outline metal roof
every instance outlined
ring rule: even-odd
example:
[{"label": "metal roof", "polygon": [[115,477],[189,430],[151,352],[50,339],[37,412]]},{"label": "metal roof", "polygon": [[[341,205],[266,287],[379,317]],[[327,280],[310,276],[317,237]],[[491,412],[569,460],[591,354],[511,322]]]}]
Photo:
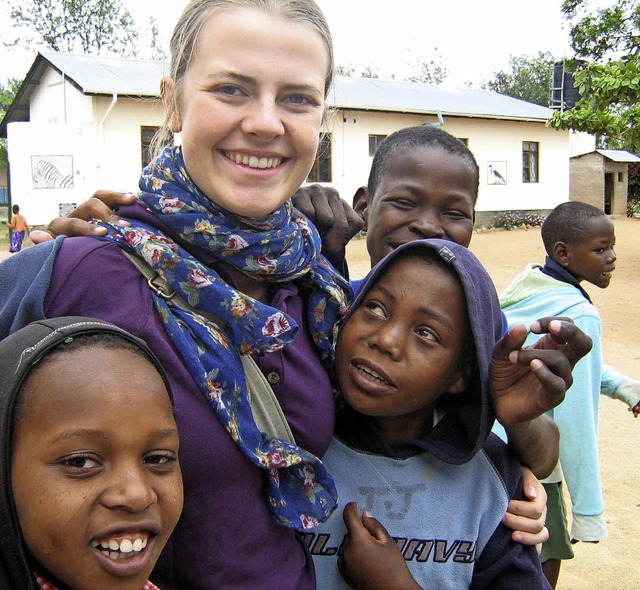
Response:
[{"label": "metal roof", "polygon": [[[485,90],[447,88],[443,86],[376,79],[337,76],[328,100],[331,107],[346,110],[387,112],[454,116],[544,122],[552,115],[551,109]],[[54,53],[40,53],[36,58],[17,94],[0,125],[0,137],[6,137],[6,124],[16,121],[29,121],[29,104],[31,95],[38,85],[47,68],[51,67],[67,78],[78,90],[87,95],[112,95],[140,97],[159,97],[160,78],[168,72],[168,63],[124,58]]]},{"label": "metal roof", "polygon": [[551,109],[486,90],[451,88],[445,86],[364,78],[353,78],[338,76],[329,97],[329,102],[332,106],[344,109],[426,114],[434,114],[440,111],[443,115],[521,120],[544,122],[552,115]]},{"label": "metal roof", "polygon": [[627,151],[621,150],[607,150],[597,149],[596,152],[611,160],[615,162],[640,162],[640,157],[637,156]]}]

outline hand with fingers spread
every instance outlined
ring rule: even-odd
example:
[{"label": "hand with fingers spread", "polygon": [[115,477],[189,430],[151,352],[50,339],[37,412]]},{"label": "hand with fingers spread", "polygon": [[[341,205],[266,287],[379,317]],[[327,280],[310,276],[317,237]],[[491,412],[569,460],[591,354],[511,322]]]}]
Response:
[{"label": "hand with fingers spread", "polygon": [[567,390],[573,383],[571,372],[576,363],[590,351],[592,344],[591,338],[581,330],[569,318],[547,317],[535,321],[530,328],[532,333],[544,335],[531,346],[523,347],[527,334],[527,328],[522,324],[514,325],[496,345],[491,364],[491,382],[493,399],[498,420],[506,426],[533,419],[561,403]]},{"label": "hand with fingers spread", "polygon": [[397,545],[382,524],[367,512],[363,512],[359,517],[357,503],[351,502],[344,507],[343,517],[347,530],[346,540],[343,546],[343,552],[338,562],[338,567],[343,578],[354,590],[421,590],[422,587],[415,582]]},{"label": "hand with fingers spread", "polygon": [[106,234],[106,229],[87,221],[93,219],[123,225],[128,225],[127,221],[119,217],[116,212],[119,206],[132,204],[138,199],[134,194],[101,190],[94,193],[92,197],[81,204],[65,216],[57,218],[51,221],[46,231],[36,230],[31,232],[30,237],[35,244],[50,240],[60,235],[73,236],[101,236]]}]

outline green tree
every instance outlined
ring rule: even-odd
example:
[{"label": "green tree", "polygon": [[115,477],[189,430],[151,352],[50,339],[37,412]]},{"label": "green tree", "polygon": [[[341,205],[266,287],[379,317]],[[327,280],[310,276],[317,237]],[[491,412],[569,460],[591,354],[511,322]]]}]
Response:
[{"label": "green tree", "polygon": [[599,144],[640,153],[640,53],[640,0],[619,0],[607,8],[591,10],[589,0],[564,0],[561,10],[572,23],[570,28],[571,45],[576,57],[587,61],[577,67],[574,76],[574,83],[580,94],[580,99],[573,108],[554,114],[548,124],[558,128],[589,132],[600,138]]},{"label": "green tree", "polygon": [[[5,84],[0,83],[0,121],[2,121],[20,86],[21,82],[18,78],[9,78]],[[7,148],[6,139],[0,139],[0,169],[6,169],[7,165]]]},{"label": "green tree", "polygon": [[355,70],[355,66],[351,65],[337,65],[335,69],[336,74],[339,75],[343,76],[352,77],[354,74]]},{"label": "green tree", "polygon": [[364,78],[368,78],[375,79],[379,78],[379,71],[377,67],[367,66],[366,68],[361,71],[360,77]]},{"label": "green tree", "polygon": [[449,74],[449,71],[445,64],[441,55],[438,51],[437,47],[434,47],[434,51],[435,57],[429,59],[417,58],[413,64],[409,64],[416,73],[405,78],[405,81],[410,82],[431,84],[438,85],[442,84]]},{"label": "green tree", "polygon": [[120,0],[28,0],[13,3],[11,9],[12,24],[19,34],[12,44],[18,44],[28,46],[34,43],[44,46],[50,50],[66,53],[77,52],[88,54],[117,54],[127,56],[137,55],[136,45],[138,36],[134,19],[126,8],[124,8]]},{"label": "green tree", "polygon": [[492,79],[482,84],[482,88],[543,106],[548,106],[551,83],[553,73],[554,57],[550,52],[539,52],[534,58],[526,55],[515,56],[511,55],[509,59],[509,69],[495,72]]},{"label": "green tree", "polygon": [[151,40],[150,44],[151,54],[151,59],[159,61],[168,60],[168,55],[161,43],[159,36],[159,32],[156,19],[152,16],[149,16],[148,26]]}]

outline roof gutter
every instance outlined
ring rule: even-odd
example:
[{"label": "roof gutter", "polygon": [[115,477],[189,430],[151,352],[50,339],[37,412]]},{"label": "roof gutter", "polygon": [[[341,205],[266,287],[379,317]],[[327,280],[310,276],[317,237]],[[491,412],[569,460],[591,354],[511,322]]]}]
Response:
[{"label": "roof gutter", "polygon": [[100,123],[100,127],[102,128],[107,118],[114,107],[118,100],[118,96],[117,93],[113,93],[111,102],[104,115]]},{"label": "roof gutter", "polygon": [[104,162],[106,154],[104,134],[104,125],[106,120],[118,101],[118,97],[117,93],[113,93],[111,101],[105,113],[100,122],[98,135],[100,160],[97,164],[97,167],[100,171],[102,168],[102,162]]}]

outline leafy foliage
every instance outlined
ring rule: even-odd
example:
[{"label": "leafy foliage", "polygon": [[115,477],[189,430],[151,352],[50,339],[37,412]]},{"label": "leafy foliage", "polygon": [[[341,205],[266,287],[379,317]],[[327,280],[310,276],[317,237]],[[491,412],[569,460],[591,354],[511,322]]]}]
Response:
[{"label": "leafy foliage", "polygon": [[148,22],[149,35],[151,40],[150,46],[151,56],[150,54],[151,59],[159,61],[168,60],[168,56],[167,52],[162,45],[159,39],[159,32],[156,19],[152,16],[150,16]]},{"label": "leafy foliage", "polygon": [[640,163],[634,163],[629,166],[628,175],[628,198],[640,201]]},{"label": "leafy foliage", "polygon": [[405,78],[406,82],[422,83],[438,85],[443,83],[447,77],[449,72],[447,67],[445,66],[441,55],[438,51],[437,46],[434,49],[435,58],[428,59],[420,58],[416,59],[414,64],[410,64],[416,73]]},{"label": "leafy foliage", "polygon": [[606,138],[606,145],[625,148],[635,152],[640,151],[640,62],[640,0],[618,0],[613,6],[588,13],[589,0],[564,0],[562,10],[568,18],[580,18],[571,28],[571,43],[576,56],[592,60],[575,70],[574,83],[581,96],[574,108],[561,112],[556,112],[549,122],[551,126],[561,129],[571,129],[588,132]]},{"label": "leafy foliage", "polygon": [[525,55],[515,56],[511,55],[509,59],[509,71],[499,71],[494,73],[493,78],[482,85],[483,88],[542,106],[549,106],[549,95],[553,73],[553,65],[555,60],[552,54],[548,52],[538,52],[537,56],[531,57]]},{"label": "leafy foliage", "polygon": [[137,55],[136,44],[138,35],[133,17],[119,0],[27,0],[12,3],[11,16],[15,28],[23,32],[12,44],[30,45],[34,43],[42,45],[51,50],[64,53],[79,52],[87,54],[117,54],[127,56]]},{"label": "leafy foliage", "polygon": [[544,219],[542,216],[532,213],[524,213],[517,211],[505,211],[496,216],[493,221],[492,226],[496,228],[500,228],[510,230],[522,227],[537,227],[542,226]]},{"label": "leafy foliage", "polygon": [[354,75],[355,71],[355,66],[351,65],[337,65],[335,69],[336,74],[339,75],[344,76],[351,77]]},{"label": "leafy foliage", "polygon": [[[5,114],[12,102],[19,88],[21,81],[15,78],[9,78],[5,84],[0,83],[0,121],[4,118]],[[7,165],[7,148],[6,139],[0,139],[0,168],[6,169]]]}]

